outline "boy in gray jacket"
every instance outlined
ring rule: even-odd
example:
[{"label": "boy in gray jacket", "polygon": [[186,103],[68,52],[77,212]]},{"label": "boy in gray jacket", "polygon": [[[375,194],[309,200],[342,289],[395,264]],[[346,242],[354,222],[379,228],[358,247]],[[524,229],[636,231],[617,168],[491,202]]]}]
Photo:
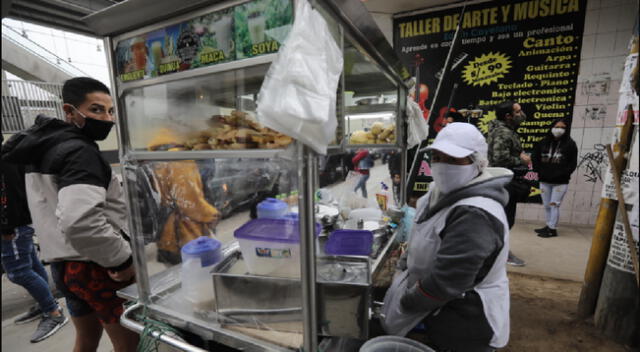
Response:
[{"label": "boy in gray jacket", "polygon": [[110,166],[102,156],[96,141],[105,139],[114,125],[113,104],[108,87],[98,81],[85,76],[66,81],[62,92],[66,121],[39,115],[32,127],[15,135],[4,144],[1,158],[8,162],[28,164],[26,179],[27,196],[35,229],[39,233],[43,258],[51,263],[52,275],[57,287],[63,294],[76,331],[75,351],[96,350],[104,328],[116,351],[135,351],[139,336],[118,324],[124,301],[116,296],[116,291],[132,283],[134,279],[131,251],[126,233],[126,211],[121,187]]}]

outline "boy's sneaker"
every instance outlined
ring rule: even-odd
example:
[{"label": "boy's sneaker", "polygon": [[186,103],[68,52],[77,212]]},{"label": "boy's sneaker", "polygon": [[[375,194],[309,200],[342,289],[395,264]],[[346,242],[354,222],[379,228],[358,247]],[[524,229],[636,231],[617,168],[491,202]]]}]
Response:
[{"label": "boy's sneaker", "polygon": [[27,323],[33,321],[42,317],[42,312],[40,309],[38,304],[35,304],[26,312],[18,316],[14,321],[15,324],[18,325]]},{"label": "boy's sneaker", "polygon": [[506,263],[512,266],[525,266],[526,264],[523,260],[517,257],[510,252]]},{"label": "boy's sneaker", "polygon": [[547,232],[538,234],[539,237],[546,238],[554,237],[558,236],[557,231],[556,229],[549,229]]},{"label": "boy's sneaker", "polygon": [[548,232],[550,228],[547,226],[542,227],[544,228],[534,229],[535,232],[539,234]]},{"label": "boy's sneaker", "polygon": [[45,313],[36,330],[32,336],[30,342],[35,343],[43,340],[47,338],[55,333],[63,326],[68,322],[68,317],[65,316],[60,308],[61,315],[56,317]]}]

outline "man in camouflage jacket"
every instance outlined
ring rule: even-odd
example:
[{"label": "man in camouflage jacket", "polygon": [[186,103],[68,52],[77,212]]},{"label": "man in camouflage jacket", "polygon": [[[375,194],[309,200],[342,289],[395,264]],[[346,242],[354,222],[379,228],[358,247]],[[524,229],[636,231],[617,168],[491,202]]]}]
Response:
[{"label": "man in camouflage jacket", "polygon": [[[523,150],[516,130],[518,126],[525,119],[525,115],[521,108],[520,104],[511,101],[507,101],[498,105],[496,109],[496,120],[489,122],[489,132],[487,138],[489,163],[491,167],[501,167],[509,169],[515,173],[518,167],[526,166],[530,163],[531,159]],[[505,207],[509,228],[512,228],[515,221],[516,208],[518,197],[518,191],[514,184],[517,180],[510,183],[505,187],[509,193],[509,202]],[[523,266],[525,263],[510,252],[509,255],[508,263],[512,265]]]}]

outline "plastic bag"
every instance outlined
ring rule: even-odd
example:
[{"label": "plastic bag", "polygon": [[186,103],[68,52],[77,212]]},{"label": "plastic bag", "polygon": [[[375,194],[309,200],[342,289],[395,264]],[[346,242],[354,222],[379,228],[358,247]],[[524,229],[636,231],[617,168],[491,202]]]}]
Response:
[{"label": "plastic bag", "polygon": [[342,52],[330,32],[326,22],[316,10],[312,9],[307,0],[297,2],[294,24],[287,39],[267,73],[258,97],[257,117],[262,124],[301,141],[319,153],[326,154],[327,145],[334,138],[337,125],[336,104],[337,87],[343,65]]},{"label": "plastic bag", "polygon": [[423,117],[423,114],[418,104],[411,99],[407,99],[407,106],[408,124],[409,122],[408,131],[408,147],[409,149],[418,144],[427,138],[429,129],[427,124]]},{"label": "plastic bag", "polygon": [[320,189],[316,191],[316,201],[318,204],[329,205],[333,205],[337,202],[333,195],[333,193],[329,190],[325,188],[320,188]]},{"label": "plastic bag", "polygon": [[373,208],[377,209],[378,205],[373,197],[369,198],[365,198],[353,191],[349,189],[348,191],[343,192],[341,197],[339,200],[339,206],[340,214],[344,220],[348,219],[352,210],[356,209],[367,208]]},{"label": "plastic bag", "polygon": [[353,190],[362,176],[362,174],[356,171],[350,170],[352,171],[349,171],[346,177],[344,182],[345,186],[346,187],[351,190]]},{"label": "plastic bag", "polygon": [[404,215],[401,224],[400,231],[396,237],[396,241],[401,243],[404,242],[408,242],[410,238],[412,229],[413,228],[414,220],[416,213],[416,209],[405,204],[402,208]]}]

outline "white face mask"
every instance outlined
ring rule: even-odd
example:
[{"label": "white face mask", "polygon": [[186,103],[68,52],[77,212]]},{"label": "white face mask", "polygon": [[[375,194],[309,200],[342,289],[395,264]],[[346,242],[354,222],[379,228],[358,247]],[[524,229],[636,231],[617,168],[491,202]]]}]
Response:
[{"label": "white face mask", "polygon": [[565,129],[563,128],[552,128],[551,131],[552,135],[557,138],[562,136],[565,132]]},{"label": "white face mask", "polygon": [[460,188],[466,185],[478,175],[478,168],[475,164],[463,165],[455,165],[444,163],[433,163],[431,166],[432,176],[437,185],[438,189],[443,193],[447,193]]}]

